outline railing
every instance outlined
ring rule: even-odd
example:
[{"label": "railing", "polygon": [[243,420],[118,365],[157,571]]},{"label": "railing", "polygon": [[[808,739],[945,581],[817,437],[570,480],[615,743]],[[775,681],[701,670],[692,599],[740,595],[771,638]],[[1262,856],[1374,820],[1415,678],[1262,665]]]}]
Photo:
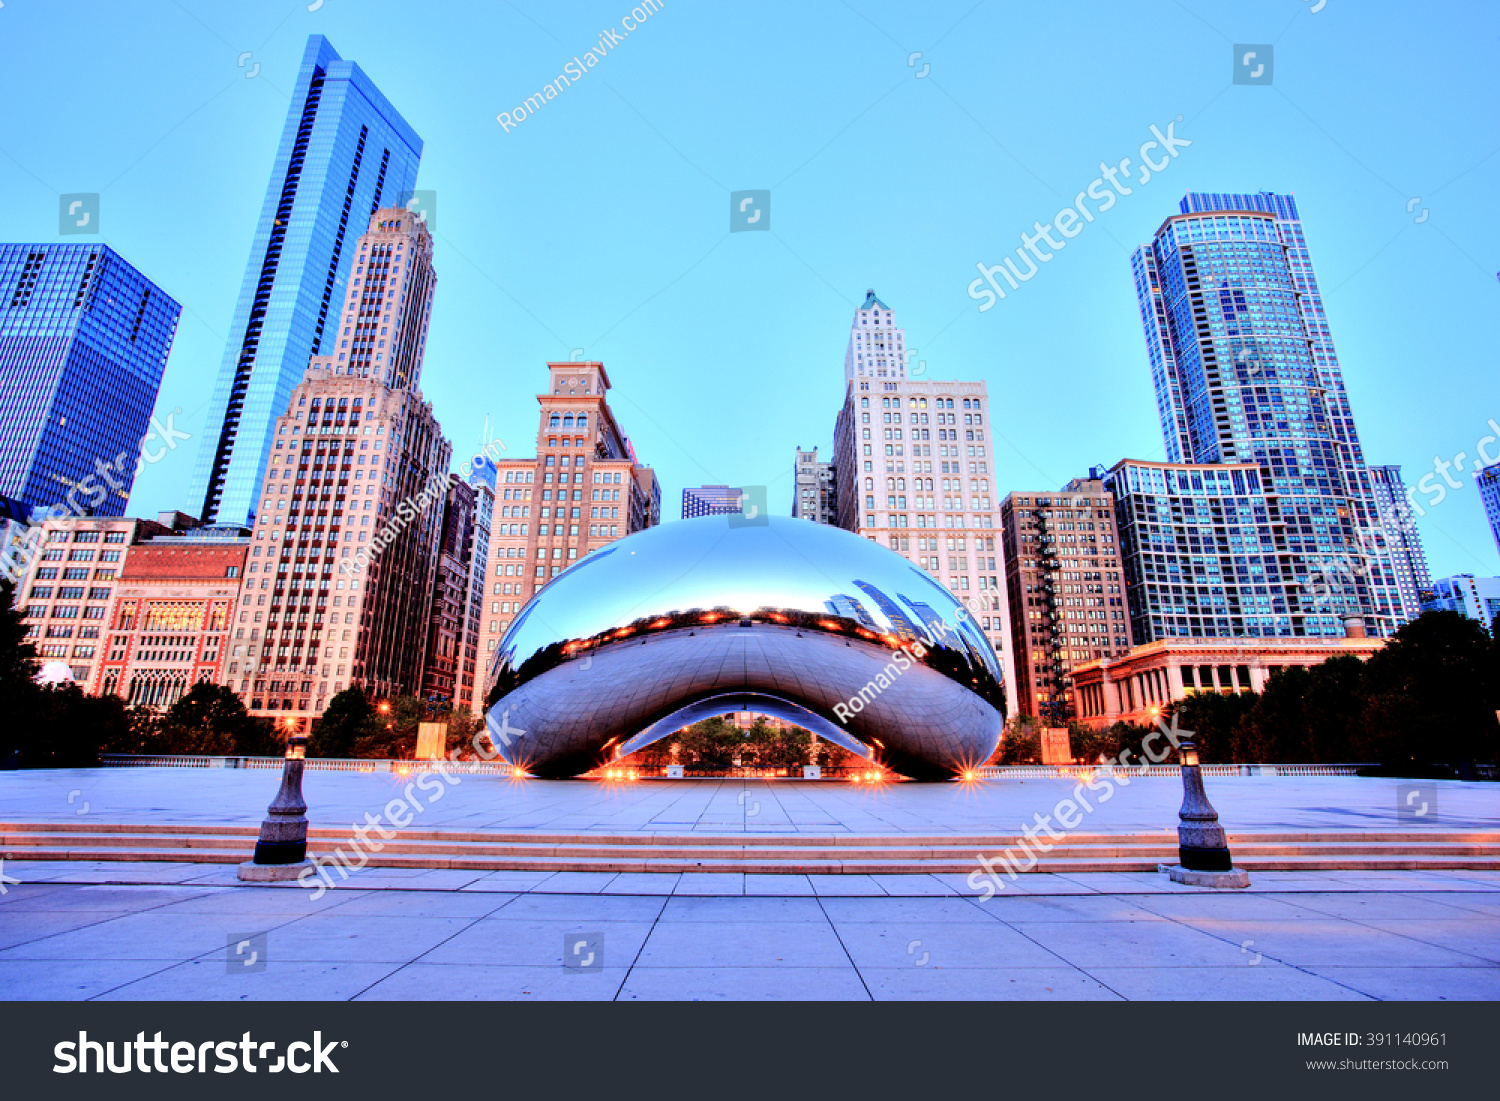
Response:
[{"label": "railing", "polygon": [[[1179,765],[1156,764],[1136,766],[1117,765],[1112,766],[1064,765],[985,766],[972,771],[977,779],[1026,778],[1067,778],[1090,779],[1100,774],[1106,766],[1127,777],[1180,777]],[[1370,764],[1204,764],[1199,766],[1203,775],[1211,777],[1246,776],[1356,776],[1362,770],[1376,767]]]},{"label": "railing", "polygon": [[[165,767],[247,769],[281,769],[286,761],[283,757],[100,754],[100,762],[103,767]],[[422,760],[305,758],[305,771],[333,771],[367,773],[394,773],[402,775],[436,769],[438,762]],[[442,762],[445,768],[460,774],[510,776],[515,775],[515,766],[503,761],[473,761]]]},{"label": "railing", "polygon": [[[244,769],[280,769],[284,763],[283,757],[101,754],[100,760],[103,767],[162,767]],[[1375,766],[1368,764],[1203,764],[1201,774],[1211,777],[1248,776],[1283,777],[1348,777]],[[1093,779],[1105,766],[1073,765],[1020,765],[1016,766],[985,766],[972,770],[969,779]],[[305,770],[407,775],[437,768],[438,762],[416,760],[306,758]],[[781,769],[740,767],[723,770],[700,770],[687,765],[684,778],[802,779],[800,768]],[[516,776],[515,766],[503,761],[445,761],[442,766],[461,775]],[[823,767],[821,779],[865,779],[873,772],[892,782],[902,777],[871,765],[862,767]],[[1138,766],[1110,766],[1127,777],[1180,777],[1178,765],[1159,764]],[[639,767],[620,770],[634,772],[637,779],[666,779],[666,768]],[[1495,766],[1477,766],[1484,779],[1496,779]],[[595,778],[603,778],[604,769]]]}]

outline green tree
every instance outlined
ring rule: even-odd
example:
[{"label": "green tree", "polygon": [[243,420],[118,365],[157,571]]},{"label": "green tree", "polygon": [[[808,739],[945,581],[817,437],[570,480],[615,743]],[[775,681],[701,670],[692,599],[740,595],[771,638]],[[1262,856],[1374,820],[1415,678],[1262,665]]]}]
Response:
[{"label": "green tree", "polygon": [[14,606],[15,586],[11,580],[0,580],[0,713],[5,719],[0,725],[0,764],[19,765],[23,742],[29,738],[39,702],[39,689],[34,680],[38,655],[36,648],[27,638],[20,609]]},{"label": "green tree", "polygon": [[330,758],[350,758],[355,756],[356,746],[373,731],[376,715],[375,708],[361,686],[354,685],[332,697],[324,711],[316,722],[308,740],[306,752],[309,757]]},{"label": "green tree", "polygon": [[1390,769],[1410,771],[1441,763],[1468,768],[1475,762],[1495,760],[1500,743],[1500,728],[1495,713],[1500,697],[1494,641],[1481,624],[1455,611],[1429,611],[1404,625],[1388,643],[1369,660],[1362,729],[1357,744],[1366,760],[1375,760]]},{"label": "green tree", "polygon": [[251,717],[237,693],[227,686],[200,681],[167,709],[160,726],[160,737],[165,752],[194,755],[274,756],[284,752],[284,739],[278,736],[269,722]]}]

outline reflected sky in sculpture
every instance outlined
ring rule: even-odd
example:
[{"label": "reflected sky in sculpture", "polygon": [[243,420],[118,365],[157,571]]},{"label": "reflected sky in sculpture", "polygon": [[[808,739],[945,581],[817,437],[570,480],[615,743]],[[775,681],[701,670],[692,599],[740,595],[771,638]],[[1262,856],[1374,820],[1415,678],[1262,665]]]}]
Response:
[{"label": "reflected sky in sculpture", "polygon": [[[997,743],[1005,713],[1000,669],[993,649],[953,595],[899,554],[839,529],[784,517],[714,516],[662,525],[611,544],[558,576],[523,609],[502,642],[490,672],[489,725],[497,746],[508,759],[542,776],[578,775],[708,714],[741,708],[747,695],[761,702],[750,709],[780,713],[825,737],[866,752],[900,773],[928,778],[946,777],[985,760]],[[896,651],[921,659],[902,669]],[[883,671],[888,686],[868,691]]]}]

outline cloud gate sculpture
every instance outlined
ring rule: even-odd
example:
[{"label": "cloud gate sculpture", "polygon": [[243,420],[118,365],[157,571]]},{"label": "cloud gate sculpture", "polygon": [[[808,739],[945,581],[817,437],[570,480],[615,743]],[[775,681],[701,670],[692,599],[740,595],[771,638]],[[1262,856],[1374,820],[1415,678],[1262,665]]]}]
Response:
[{"label": "cloud gate sculpture", "polygon": [[708,716],[741,709],[779,716],[909,777],[941,780],[985,761],[998,743],[1006,713],[1001,675],[994,650],[954,595],[901,555],[841,529],[789,517],[748,518],[737,514],[666,523],[622,539],[577,562],[550,582],[522,609],[498,648],[490,673],[487,720],[491,741],[507,760],[541,777],[576,777]]}]

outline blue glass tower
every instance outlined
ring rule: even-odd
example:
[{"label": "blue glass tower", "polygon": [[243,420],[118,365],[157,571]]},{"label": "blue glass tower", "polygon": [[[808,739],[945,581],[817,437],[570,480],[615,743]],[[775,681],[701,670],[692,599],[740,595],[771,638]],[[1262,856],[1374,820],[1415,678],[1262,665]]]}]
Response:
[{"label": "blue glass tower", "polygon": [[203,520],[232,525],[252,525],[276,421],[311,358],[323,350],[325,331],[336,327],[356,241],[377,209],[395,205],[415,184],[423,142],[357,65],[341,59],[326,38],[314,35],[308,41],[266,195],[209,412],[192,487]]},{"label": "blue glass tower", "polygon": [[1337,635],[1348,617],[1362,617],[1374,634],[1387,635],[1413,614],[1401,595],[1388,532],[1361,448],[1295,201],[1291,196],[1263,192],[1252,194],[1188,193],[1151,242],[1134,253],[1133,268],[1168,459],[1179,464],[1257,464],[1269,503],[1270,546],[1243,553],[1252,598],[1279,586],[1291,597],[1265,633],[1293,635]]},{"label": "blue glass tower", "polygon": [[55,505],[73,515],[121,516],[132,484],[182,307],[106,245],[98,244],[0,245],[0,493],[36,510]]}]

